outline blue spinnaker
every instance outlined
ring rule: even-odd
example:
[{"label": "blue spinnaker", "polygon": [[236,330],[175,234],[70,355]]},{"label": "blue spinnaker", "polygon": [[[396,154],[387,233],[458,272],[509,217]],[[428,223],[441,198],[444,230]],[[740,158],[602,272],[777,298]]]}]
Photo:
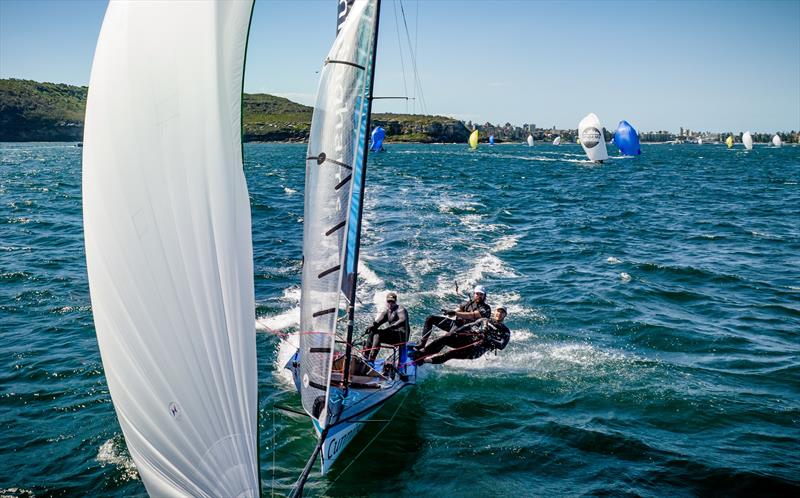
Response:
[{"label": "blue spinnaker", "polygon": [[639,137],[636,131],[627,121],[623,120],[619,124],[614,136],[613,141],[623,155],[632,156],[641,154]]},{"label": "blue spinnaker", "polygon": [[490,135],[489,138],[489,143],[490,145],[494,145],[495,142],[494,135]]},{"label": "blue spinnaker", "polygon": [[371,135],[370,150],[373,151],[379,151],[383,149],[382,144],[384,140],[385,136],[385,130],[381,126],[377,126],[373,131]]}]

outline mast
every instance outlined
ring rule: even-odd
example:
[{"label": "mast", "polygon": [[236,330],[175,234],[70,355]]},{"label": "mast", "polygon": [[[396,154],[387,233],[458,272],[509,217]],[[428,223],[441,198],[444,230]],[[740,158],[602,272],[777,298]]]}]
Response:
[{"label": "mast", "polygon": [[[359,254],[360,250],[360,242],[367,168],[367,162],[369,154],[369,133],[365,133],[361,171],[362,178],[359,195],[360,202],[357,222],[355,242],[353,249],[353,258],[354,264],[347,299],[349,304],[343,381],[346,397],[350,379],[350,369],[352,353],[352,341],[353,337]],[[381,0],[377,0],[373,44],[371,58],[371,70],[369,86],[367,92],[367,110],[366,131],[371,130],[371,109],[372,105],[376,58],[379,28]]]}]

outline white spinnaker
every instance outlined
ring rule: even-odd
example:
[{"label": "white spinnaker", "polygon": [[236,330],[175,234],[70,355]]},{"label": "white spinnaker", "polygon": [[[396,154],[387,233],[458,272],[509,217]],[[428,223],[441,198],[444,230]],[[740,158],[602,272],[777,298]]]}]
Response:
[{"label": "white spinnaker", "polygon": [[772,138],[772,144],[776,147],[781,147],[782,143],[782,141],[779,135],[775,134]]},{"label": "white spinnaker", "polygon": [[560,145],[561,141],[561,137],[559,136],[557,136],[553,141],[553,145],[557,146]]},{"label": "white spinnaker", "polygon": [[591,113],[583,118],[578,125],[580,142],[585,152],[590,160],[595,161],[606,160],[608,157],[605,140],[603,132],[603,128],[598,117],[593,113]]},{"label": "white spinnaker", "polygon": [[128,448],[148,493],[154,496],[259,496],[257,445],[257,380],[254,320],[254,292],[250,209],[241,156],[241,98],[245,51],[253,0],[233,1],[111,2],[106,12],[93,63],[86,112],[83,155],[83,204],[87,265],[94,321],[108,386]]},{"label": "white spinnaker", "polygon": [[337,318],[340,305],[345,238],[349,229],[356,230],[355,220],[350,219],[350,204],[355,182],[362,163],[366,137],[367,98],[372,66],[377,8],[377,0],[357,0],[353,5],[329,53],[321,74],[311,126],[306,165],[302,290],[301,301],[299,374],[301,382],[301,398],[304,408],[312,417],[321,431],[328,423],[328,396]]},{"label": "white spinnaker", "polygon": [[753,148],[753,141],[751,133],[747,131],[743,134],[742,139],[742,143],[744,144],[745,148],[749,150]]},{"label": "white spinnaker", "polygon": [[533,146],[534,144],[534,140],[531,134],[529,134],[527,138],[527,145],[529,146]]}]

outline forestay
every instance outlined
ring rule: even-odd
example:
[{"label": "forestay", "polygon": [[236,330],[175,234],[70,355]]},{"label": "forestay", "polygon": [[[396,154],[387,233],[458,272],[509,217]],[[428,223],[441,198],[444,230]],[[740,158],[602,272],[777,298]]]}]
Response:
[{"label": "forestay", "polygon": [[95,54],[88,95],[83,152],[83,198],[86,257],[94,320],[108,386],[127,446],[148,493],[154,496],[259,496],[257,445],[257,385],[250,206],[241,161],[241,101],[244,61],[252,0],[229,2],[111,2],[107,10]]},{"label": "forestay", "polygon": [[342,294],[350,299],[354,296],[359,244],[364,181],[366,172],[365,153],[370,90],[376,29],[377,0],[365,0],[354,2],[325,61],[320,80],[311,128],[306,165],[304,227],[300,333],[299,368],[302,405],[321,431],[329,422],[329,405],[337,406],[329,401],[329,387],[336,328]]}]

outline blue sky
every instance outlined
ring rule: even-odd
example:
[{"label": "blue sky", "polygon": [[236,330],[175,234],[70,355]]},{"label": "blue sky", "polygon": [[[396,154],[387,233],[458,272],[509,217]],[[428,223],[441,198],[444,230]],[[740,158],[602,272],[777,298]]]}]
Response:
[{"label": "blue sky", "polygon": [[[765,131],[800,129],[800,0],[748,2],[742,1],[469,1],[403,0],[426,104],[423,110],[421,101],[376,101],[375,111],[422,111],[482,122],[534,123],[540,126],[574,127],[587,112],[596,112],[608,128],[625,118],[641,130],[676,130],[681,126],[700,130]],[[0,0],[0,76],[87,85],[92,58],[106,3],[98,0]],[[246,71],[245,91],[278,94],[306,104],[312,104],[320,65],[330,46],[335,30],[335,0],[256,0]],[[375,95],[414,95],[408,50],[397,1],[383,0]],[[405,43],[401,62],[397,29]],[[403,63],[408,91],[403,86]]]}]

